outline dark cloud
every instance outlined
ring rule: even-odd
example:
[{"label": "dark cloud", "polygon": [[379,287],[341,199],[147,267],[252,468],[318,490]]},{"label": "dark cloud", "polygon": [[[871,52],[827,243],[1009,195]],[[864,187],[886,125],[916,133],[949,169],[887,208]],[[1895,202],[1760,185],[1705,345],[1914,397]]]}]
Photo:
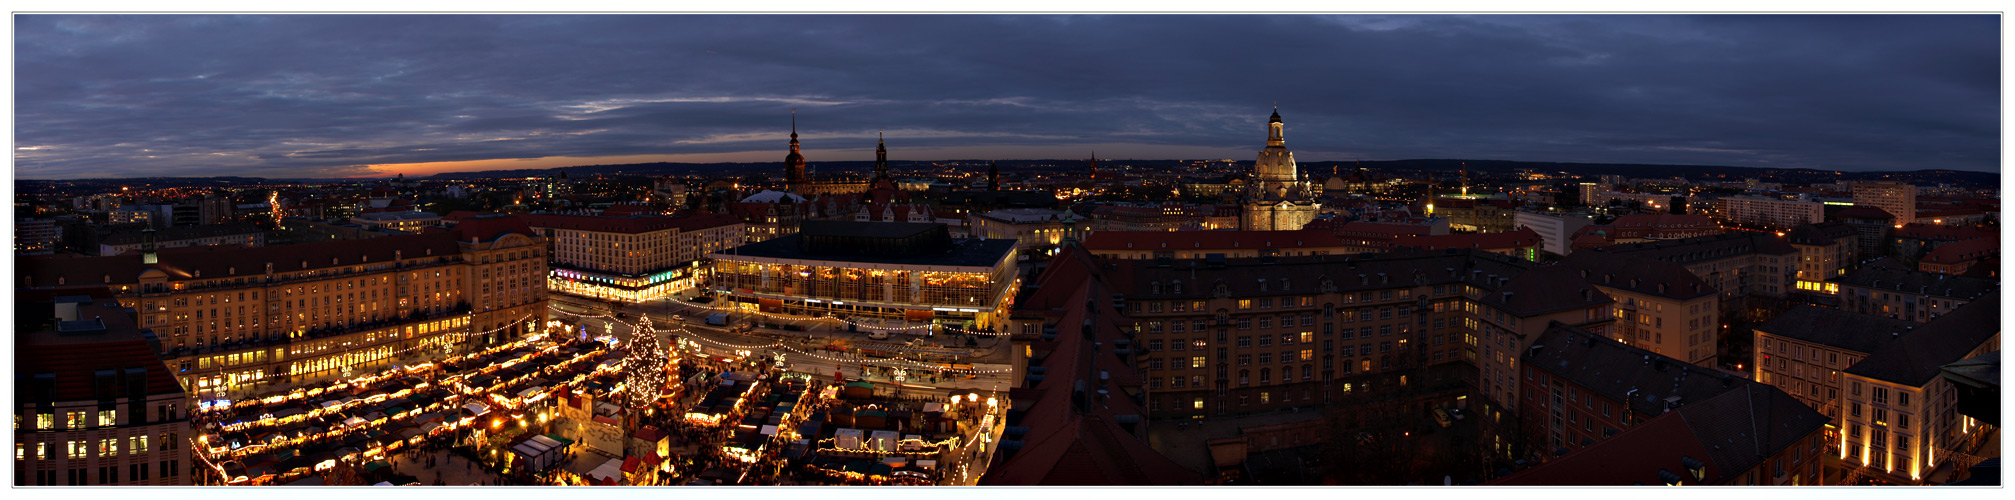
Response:
[{"label": "dark cloud", "polygon": [[1079,157],[1087,145],[1123,144],[1125,155],[1249,157],[1260,143],[1268,105],[1280,102],[1291,146],[1302,160],[1444,158],[1711,164],[1869,170],[1940,168],[1992,171],[1999,167],[1999,18],[1995,16],[1202,16],[710,16],[686,15],[584,16],[170,16],[16,15],[16,176],[31,178],[144,175],[360,175],[365,165],[570,156],[589,157],[779,151],[791,108],[798,108],[807,147],[866,152],[875,130],[888,130],[899,148],[984,154],[990,148],[1054,147],[1053,157]]}]

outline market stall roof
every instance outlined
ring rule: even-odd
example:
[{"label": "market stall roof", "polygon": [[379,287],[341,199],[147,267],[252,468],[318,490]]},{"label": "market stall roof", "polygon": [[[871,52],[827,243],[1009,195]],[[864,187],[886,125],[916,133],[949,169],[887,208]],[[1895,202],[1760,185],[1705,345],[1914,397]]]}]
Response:
[{"label": "market stall roof", "polygon": [[619,482],[623,477],[622,471],[623,463],[622,459],[611,458],[599,466],[589,472],[586,476],[593,481],[602,481]]}]

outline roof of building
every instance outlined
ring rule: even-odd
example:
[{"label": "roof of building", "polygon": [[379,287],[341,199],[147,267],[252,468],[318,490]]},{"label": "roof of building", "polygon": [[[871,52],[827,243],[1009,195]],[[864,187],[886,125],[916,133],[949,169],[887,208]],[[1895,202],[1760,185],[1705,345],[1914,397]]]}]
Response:
[{"label": "roof of building", "polygon": [[1959,241],[1983,237],[1992,238],[1998,238],[1998,232],[1977,227],[1969,226],[1954,226],[1920,223],[1912,223],[1896,229],[1891,233],[1894,238],[1931,240],[1938,241]]},{"label": "roof of building", "polygon": [[808,200],[801,196],[787,192],[771,190],[764,190],[739,200],[744,203],[779,203],[783,202],[794,203],[803,203]]},{"label": "roof of building", "polygon": [[976,215],[979,217],[1007,223],[1020,224],[1060,222],[1067,220],[1076,220],[1075,215],[1066,210],[1020,208],[1018,209],[997,209]]},{"label": "roof of building", "polygon": [[1923,257],[1919,262],[1937,264],[1954,264],[1977,260],[1998,254],[2000,240],[1996,237],[1983,237],[1948,243],[1934,248]]},{"label": "roof of building", "polygon": [[1916,322],[1866,315],[1837,309],[1799,305],[1754,328],[1758,332],[1819,344],[1860,353],[1871,353],[1894,340],[1897,336],[1918,326]]},{"label": "roof of building", "polygon": [[1683,405],[1703,400],[1735,388],[1747,380],[1615,341],[1603,336],[1561,324],[1553,324],[1536,339],[1523,357],[1527,366],[1573,382],[1607,399],[1626,402],[1633,413],[1650,416],[1662,414],[1671,408],[1668,401]]},{"label": "roof of building", "polygon": [[800,227],[800,234],[816,236],[838,236],[868,238],[906,238],[936,230],[944,225],[937,223],[831,221],[814,221],[803,221]]},{"label": "roof of building", "polygon": [[1965,300],[1973,300],[1986,293],[1998,289],[1998,282],[1988,279],[1916,271],[1899,265],[1895,260],[1880,259],[1844,276],[1827,279],[1830,283],[1878,290]]},{"label": "roof of building", "polygon": [[276,274],[372,262],[392,261],[399,257],[414,258],[457,254],[460,249],[450,232],[430,234],[398,235],[356,240],[345,240],[266,247],[220,246],[194,246],[158,250],[158,264],[144,265],[139,255],[84,257],[61,255],[16,257],[17,287],[47,287],[138,283],[140,274],[151,268],[166,272],[170,280],[237,276],[248,277],[263,274],[265,265],[271,263]]},{"label": "roof of building", "polygon": [[[159,242],[263,233],[264,231],[254,224],[246,222],[233,222],[229,223],[177,227],[156,231],[154,235],[155,240]],[[141,244],[145,242],[146,234],[142,231],[120,231],[105,235],[99,240],[99,244],[112,246]]]},{"label": "roof of building", "polygon": [[[1594,334],[1557,325],[1539,338],[1528,356],[1528,366],[1559,375],[1613,400],[1630,393],[1629,403],[1633,410],[1654,416],[1617,435],[1527,471],[1493,481],[1491,485],[1604,485],[1688,483],[1724,484],[1789,447],[1802,445],[1826,425],[1826,417],[1775,387],[1688,365],[1677,360],[1623,345]],[[1703,474],[1695,478],[1688,462],[1699,464]],[[1660,470],[1672,474],[1670,478],[1660,477]]]},{"label": "roof of building", "polygon": [[446,232],[458,241],[493,241],[509,234],[516,234],[532,237],[539,237],[521,216],[498,214],[488,214],[468,217]]},{"label": "roof of building", "polygon": [[1542,239],[1537,232],[1528,227],[1521,227],[1509,232],[1455,234],[1428,236],[1400,236],[1393,241],[1396,246],[1421,248],[1429,250],[1438,250],[1454,248],[1469,248],[1487,250],[1500,250],[1538,247]]},{"label": "roof of building", "polygon": [[1858,238],[1858,230],[1852,226],[1840,221],[1832,221],[1816,224],[1803,224],[1792,228],[1786,233],[1786,237],[1789,242],[1796,245],[1826,245],[1845,239]]},{"label": "roof of building", "polygon": [[1942,366],[1959,360],[2000,334],[1998,289],[1957,308],[1907,333],[1845,370],[1849,374],[1921,388],[1938,375]]},{"label": "roof of building", "polygon": [[[1106,301],[1095,299],[1110,291],[1098,280],[1094,259],[1075,245],[1066,247],[1037,281],[1044,284],[1035,294],[1051,297],[1036,304],[1021,303],[1017,311],[1039,314],[1064,333],[1032,341],[1029,348],[1042,354],[1031,361],[1046,369],[1040,381],[1010,391],[1008,425],[1025,430],[1019,439],[1005,438],[980,484],[988,485],[1201,485],[1201,476],[1162,455],[1135,434],[1146,421],[1148,410],[1127,395],[1128,389],[1138,390],[1142,380],[1131,360],[1113,353],[1118,340],[1125,339],[1130,322]],[[1110,390],[1111,397],[1100,397],[1093,391]]]},{"label": "roof of building", "polygon": [[[132,316],[113,299],[109,290],[100,287],[84,291],[87,296],[57,298],[48,292],[38,294],[24,293],[17,297],[14,336],[15,374],[30,377],[30,383],[15,386],[17,394],[30,400],[35,397],[34,377],[41,373],[53,376],[51,402],[100,400],[95,380],[100,371],[112,371],[122,378],[128,369],[145,369],[145,388],[149,395],[183,394],[181,386],[158,357],[157,348],[137,326]],[[54,304],[61,301],[78,301],[77,316],[95,325],[83,332],[57,330]]]},{"label": "roof of building", "polygon": [[992,267],[1014,250],[1016,239],[992,239],[952,238],[949,251],[941,254],[906,257],[896,257],[869,255],[825,255],[806,253],[800,249],[799,240],[803,237],[803,233],[788,235],[713,253],[710,257],[718,259],[732,259],[736,257],[760,257],[765,258],[859,263],[926,266]]},{"label": "roof of building", "polygon": [[[1216,296],[1216,286],[1224,286],[1226,296],[1238,297],[1305,294],[1323,289],[1325,282],[1342,292],[1457,283],[1472,285],[1490,292],[1478,301],[1526,317],[1581,307],[1593,307],[1614,302],[1565,266],[1545,266],[1494,253],[1467,249],[1431,251],[1410,250],[1355,256],[1303,256],[1299,257],[1227,259],[1223,265],[1199,265],[1194,261],[1166,265],[1153,260],[1108,260],[1110,278],[1117,287],[1130,287],[1132,295],[1145,299],[1170,298],[1207,298]],[[1153,293],[1156,284],[1164,284],[1159,294]],[[1176,283],[1187,285],[1177,290]]]},{"label": "roof of building", "polygon": [[1588,249],[1592,251],[1619,254],[1630,254],[1636,257],[1685,264],[1759,253],[1777,255],[1796,253],[1796,249],[1783,239],[1771,233],[1749,232],[1733,232],[1722,234],[1671,240],[1624,244]]},{"label": "roof of building", "polygon": [[690,232],[741,224],[745,224],[741,219],[727,214],[697,213],[673,218],[672,223],[683,232]]},{"label": "roof of building", "polygon": [[1999,387],[2001,350],[1996,350],[1971,357],[1945,365],[1941,368],[1947,378],[1953,378],[1968,384],[1980,387]]},{"label": "roof of building", "polygon": [[1150,250],[1224,250],[1269,249],[1292,250],[1307,248],[1331,248],[1344,246],[1335,234],[1317,230],[1299,230],[1295,231],[1095,231],[1085,239],[1084,246],[1091,251]]},{"label": "roof of building", "polygon": [[1594,252],[1576,252],[1563,259],[1564,264],[1581,271],[1581,276],[1589,282],[1601,287],[1624,290],[1634,293],[1686,301],[1717,295],[1717,290],[1681,265],[1675,263],[1637,258],[1633,256]]}]

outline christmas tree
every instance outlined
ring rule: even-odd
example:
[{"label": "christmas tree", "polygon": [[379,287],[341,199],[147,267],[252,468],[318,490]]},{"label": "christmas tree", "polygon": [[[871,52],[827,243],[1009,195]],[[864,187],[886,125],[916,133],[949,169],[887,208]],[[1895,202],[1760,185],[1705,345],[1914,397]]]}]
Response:
[{"label": "christmas tree", "polygon": [[669,359],[649,320],[646,316],[641,318],[629,341],[628,354],[622,366],[626,387],[625,394],[627,406],[634,409],[640,409],[654,402],[662,395],[666,385]]}]

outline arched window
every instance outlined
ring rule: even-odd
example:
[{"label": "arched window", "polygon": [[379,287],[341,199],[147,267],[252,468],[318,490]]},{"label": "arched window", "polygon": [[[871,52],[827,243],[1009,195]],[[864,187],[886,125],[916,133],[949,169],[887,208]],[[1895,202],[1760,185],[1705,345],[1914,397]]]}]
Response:
[{"label": "arched window", "polygon": [[1249,385],[1249,380],[1250,370],[1243,369],[1239,371],[1238,379],[1240,386],[1245,386]]},{"label": "arched window", "polygon": [[1301,379],[1305,381],[1312,380],[1313,366],[1312,364],[1304,364],[1301,369]]},{"label": "arched window", "polygon": [[1271,379],[1271,368],[1262,368],[1260,371],[1260,376],[1259,380],[1261,384],[1265,384],[1270,383]]}]

